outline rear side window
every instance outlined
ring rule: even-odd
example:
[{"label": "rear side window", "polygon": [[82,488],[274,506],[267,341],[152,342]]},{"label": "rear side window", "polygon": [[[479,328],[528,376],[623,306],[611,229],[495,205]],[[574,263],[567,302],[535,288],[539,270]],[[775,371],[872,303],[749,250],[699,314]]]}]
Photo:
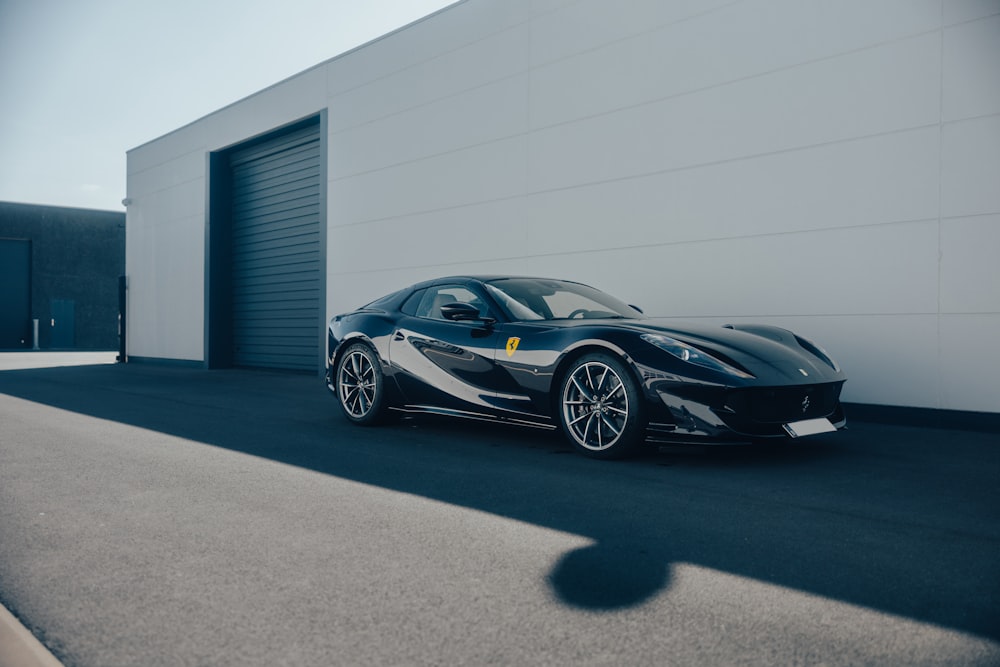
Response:
[{"label": "rear side window", "polygon": [[405,314],[413,316],[416,312],[419,305],[427,289],[422,289],[416,291],[407,298],[400,309]]},{"label": "rear side window", "polygon": [[362,306],[358,309],[392,309],[394,303],[398,302],[404,292],[400,290],[391,294],[381,297],[378,299]]}]

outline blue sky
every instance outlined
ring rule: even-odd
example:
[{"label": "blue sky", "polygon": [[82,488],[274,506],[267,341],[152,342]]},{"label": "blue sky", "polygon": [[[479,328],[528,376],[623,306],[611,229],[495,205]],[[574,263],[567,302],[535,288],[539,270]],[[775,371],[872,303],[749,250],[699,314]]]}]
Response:
[{"label": "blue sky", "polygon": [[126,151],[299,72],[454,3],[445,0],[168,0],[0,0],[0,200],[123,211],[126,171]]}]

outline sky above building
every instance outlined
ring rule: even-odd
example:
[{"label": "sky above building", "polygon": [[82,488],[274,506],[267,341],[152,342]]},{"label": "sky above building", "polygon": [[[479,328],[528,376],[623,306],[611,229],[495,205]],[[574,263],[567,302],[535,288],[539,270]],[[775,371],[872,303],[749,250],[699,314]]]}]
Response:
[{"label": "sky above building", "polygon": [[0,201],[118,210],[125,195],[126,151],[158,137],[295,74],[455,3],[451,0],[190,0],[0,0]]}]

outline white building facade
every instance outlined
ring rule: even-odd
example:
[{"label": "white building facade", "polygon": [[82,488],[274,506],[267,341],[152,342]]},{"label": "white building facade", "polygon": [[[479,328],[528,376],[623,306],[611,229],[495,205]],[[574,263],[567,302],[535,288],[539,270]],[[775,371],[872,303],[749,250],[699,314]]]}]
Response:
[{"label": "white building facade", "polygon": [[855,403],[1000,413],[1000,260],[1000,1],[987,0],[466,0],[351,52],[339,56],[129,152],[127,183],[128,350],[130,357],[199,364],[322,368],[326,319],[419,279],[462,273],[507,273],[559,277],[586,282],[643,307],[648,316],[716,323],[755,321],[788,327],[823,344],[849,375],[843,399]]}]

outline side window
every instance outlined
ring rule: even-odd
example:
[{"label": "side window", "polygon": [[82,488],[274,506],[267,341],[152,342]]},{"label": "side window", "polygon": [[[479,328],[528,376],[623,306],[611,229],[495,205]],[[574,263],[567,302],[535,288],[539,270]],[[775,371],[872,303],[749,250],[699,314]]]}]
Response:
[{"label": "side window", "polygon": [[418,290],[408,297],[400,309],[404,313],[411,316],[415,314],[426,291],[427,290]]},{"label": "side window", "polygon": [[477,295],[461,285],[443,285],[429,288],[425,292],[415,312],[415,316],[441,320],[445,320],[441,312],[441,306],[452,303],[466,303],[474,305],[479,309],[480,315],[484,315],[485,305]]}]

